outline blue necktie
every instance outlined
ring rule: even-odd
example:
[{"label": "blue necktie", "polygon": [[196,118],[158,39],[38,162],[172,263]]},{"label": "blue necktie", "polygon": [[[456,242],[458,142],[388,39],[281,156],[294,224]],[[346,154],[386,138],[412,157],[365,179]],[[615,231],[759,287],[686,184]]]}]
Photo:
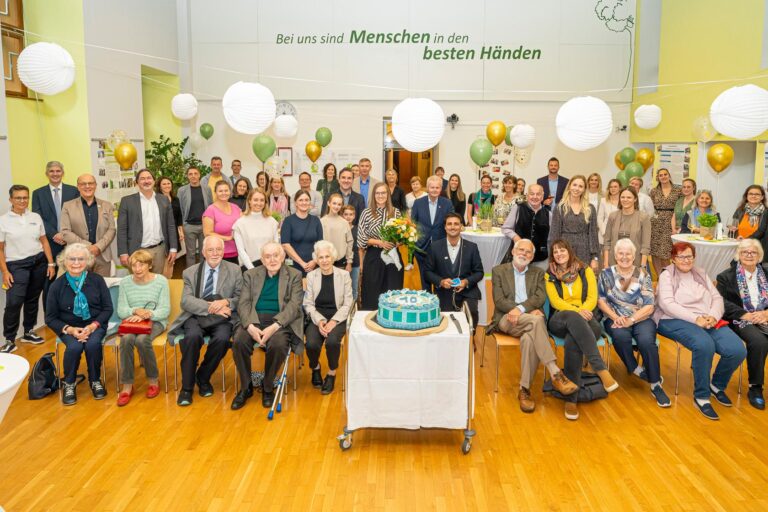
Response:
[{"label": "blue necktie", "polygon": [[210,269],[204,288],[203,294],[203,298],[208,297],[213,294],[214,290],[214,275],[215,269]]}]

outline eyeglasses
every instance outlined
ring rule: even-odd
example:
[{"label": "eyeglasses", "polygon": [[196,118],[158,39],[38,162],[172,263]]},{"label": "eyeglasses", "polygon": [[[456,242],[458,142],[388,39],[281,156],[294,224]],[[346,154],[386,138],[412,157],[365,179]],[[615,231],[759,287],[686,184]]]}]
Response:
[{"label": "eyeglasses", "polygon": [[29,196],[24,196],[22,197],[12,197],[11,199],[15,201],[22,202],[29,201]]},{"label": "eyeglasses", "polygon": [[82,263],[86,261],[86,258],[84,257],[68,257],[65,259],[69,262],[73,262]]},{"label": "eyeglasses", "polygon": [[695,258],[694,257],[693,255],[679,255],[674,258],[681,261],[691,261]]},{"label": "eyeglasses", "polygon": [[743,250],[739,253],[744,256],[753,257],[758,255],[758,252],[753,250]]}]

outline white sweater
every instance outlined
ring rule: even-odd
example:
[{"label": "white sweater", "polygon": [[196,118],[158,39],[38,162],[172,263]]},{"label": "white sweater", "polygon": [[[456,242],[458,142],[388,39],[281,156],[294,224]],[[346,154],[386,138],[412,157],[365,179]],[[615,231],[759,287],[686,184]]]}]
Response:
[{"label": "white sweater", "polygon": [[234,224],[232,230],[238,253],[240,264],[249,269],[253,268],[253,261],[261,259],[261,249],[264,244],[271,241],[279,242],[278,229],[278,222],[273,218],[264,216],[260,213],[252,213],[246,216],[241,216]]}]

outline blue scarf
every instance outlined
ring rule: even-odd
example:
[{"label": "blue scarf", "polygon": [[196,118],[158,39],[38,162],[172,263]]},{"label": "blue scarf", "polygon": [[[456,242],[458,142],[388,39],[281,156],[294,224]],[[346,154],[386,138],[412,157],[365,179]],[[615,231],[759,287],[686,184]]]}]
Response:
[{"label": "blue scarf", "polygon": [[75,295],[73,311],[74,315],[84,320],[87,320],[91,318],[88,302],[86,297],[81,290],[88,272],[84,271],[78,278],[73,277],[67,272],[65,276],[69,284]]}]

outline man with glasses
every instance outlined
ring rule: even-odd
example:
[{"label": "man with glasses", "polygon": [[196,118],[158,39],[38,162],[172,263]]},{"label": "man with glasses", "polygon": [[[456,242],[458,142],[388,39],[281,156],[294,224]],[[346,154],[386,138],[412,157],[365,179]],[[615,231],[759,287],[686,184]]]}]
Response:
[{"label": "man with glasses", "polygon": [[81,197],[65,202],[62,208],[61,231],[67,245],[78,242],[87,245],[89,250],[95,256],[93,271],[104,277],[109,277],[111,273],[112,254],[111,245],[116,233],[116,228],[113,213],[113,205],[109,202],[95,197],[96,185],[96,178],[90,174],[85,174],[78,177],[77,187]]},{"label": "man with glasses", "polygon": [[19,325],[22,307],[24,312],[22,341],[37,344],[43,343],[43,339],[33,332],[37,320],[40,297],[46,278],[53,279],[56,273],[50,246],[46,234],[42,218],[36,213],[28,211],[29,197],[29,188],[23,185],[13,185],[9,191],[11,210],[0,217],[0,269],[2,273],[3,287],[6,291],[6,303],[3,320],[3,331],[5,342],[0,352],[11,353],[17,349],[15,343]]}]

